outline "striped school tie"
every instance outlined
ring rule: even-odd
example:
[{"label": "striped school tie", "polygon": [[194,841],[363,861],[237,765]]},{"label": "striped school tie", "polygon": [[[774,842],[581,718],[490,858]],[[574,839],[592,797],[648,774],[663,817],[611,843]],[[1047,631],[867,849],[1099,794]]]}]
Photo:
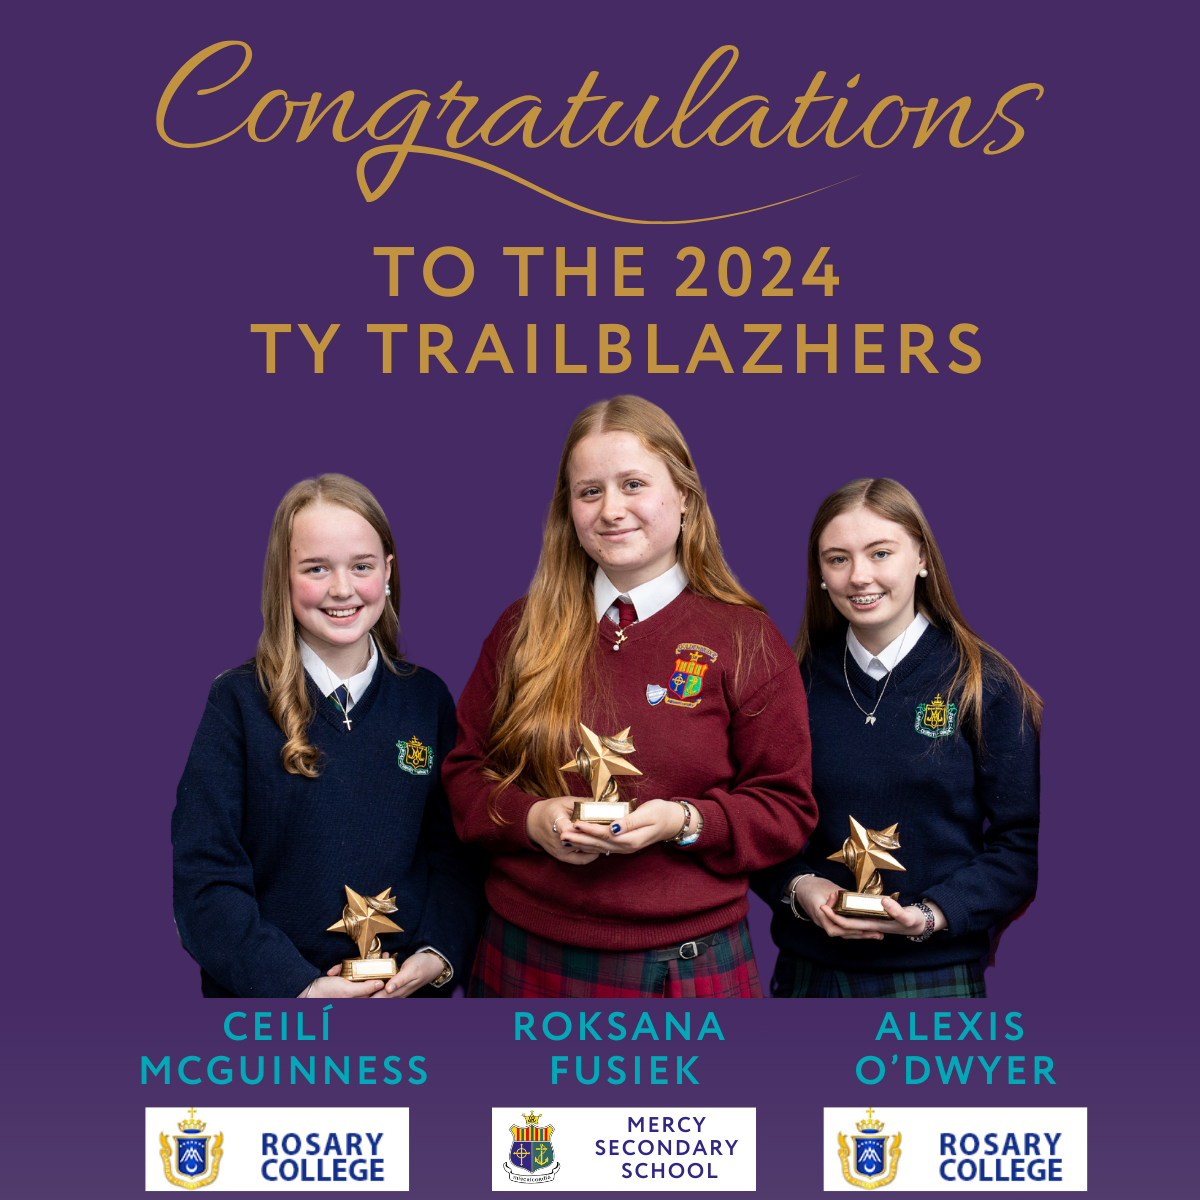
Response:
[{"label": "striped school tie", "polygon": [[348,731],[351,729],[351,722],[347,711],[350,700],[348,690],[345,685],[339,685],[329,696],[343,714],[343,721]]}]

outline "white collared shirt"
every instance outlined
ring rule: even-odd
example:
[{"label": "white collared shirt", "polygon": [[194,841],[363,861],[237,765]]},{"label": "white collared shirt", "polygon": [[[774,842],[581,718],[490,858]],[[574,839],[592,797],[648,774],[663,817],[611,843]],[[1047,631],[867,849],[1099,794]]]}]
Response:
[{"label": "white collared shirt", "polygon": [[378,655],[373,639],[368,636],[370,653],[367,665],[362,671],[346,680],[339,679],[310,646],[301,637],[300,644],[302,661],[305,669],[323,695],[329,697],[338,686],[346,686],[348,699],[345,709],[347,714],[352,710],[356,702],[366,691],[378,666]]},{"label": "white collared shirt", "polygon": [[847,628],[846,643],[850,653],[860,668],[873,679],[879,680],[888,675],[916,644],[930,623],[923,614],[918,613],[902,634],[876,655],[865,649],[858,640],[850,627]]},{"label": "white collared shirt", "polygon": [[659,576],[624,593],[620,593],[601,568],[597,569],[593,586],[596,618],[597,623],[607,614],[614,624],[619,623],[619,613],[616,601],[623,598],[634,607],[637,621],[645,621],[668,605],[688,587],[688,578],[678,560],[671,568]]}]

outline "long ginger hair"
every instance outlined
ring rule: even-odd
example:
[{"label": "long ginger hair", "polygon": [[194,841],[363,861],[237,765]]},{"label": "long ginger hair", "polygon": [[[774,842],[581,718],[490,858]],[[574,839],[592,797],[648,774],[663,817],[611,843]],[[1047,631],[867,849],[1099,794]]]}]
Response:
[{"label": "long ginger hair", "polygon": [[392,556],[388,579],[392,593],[386,599],[382,613],[370,632],[385,668],[400,676],[405,658],[398,650],[400,589],[394,540],[387,517],[373,494],[363,485],[343,474],[326,474],[294,484],[281,501],[272,522],[264,566],[262,592],[263,631],[258,642],[255,662],[258,681],[267,694],[270,714],[288,739],[280,753],[285,771],[315,779],[320,752],[308,741],[307,729],[315,713],[308,694],[300,648],[299,627],[292,610],[290,587],[290,553],[293,524],[297,513],[312,504],[338,505],[359,514],[379,534],[385,557]]},{"label": "long ginger hair", "polygon": [[916,579],[915,606],[928,620],[952,638],[958,651],[958,665],[947,694],[959,696],[960,717],[964,727],[972,727],[981,740],[984,672],[992,672],[1008,681],[1020,696],[1024,715],[1039,732],[1043,701],[1005,657],[982,640],[967,623],[956,603],[943,558],[927,520],[916,498],[901,484],[889,478],[864,478],[851,481],[824,499],[813,520],[809,539],[805,611],[793,649],[798,662],[803,664],[813,648],[844,632],[848,623],[821,586],[822,577],[819,553],[820,536],[835,517],[862,507],[903,527],[922,550],[929,575]]},{"label": "long ginger hair", "polygon": [[[765,609],[740,586],[724,560],[715,524],[688,446],[675,422],[659,407],[635,395],[622,395],[587,407],[572,423],[561,456],[554,493],[545,524],[541,554],[520,619],[508,642],[499,667],[498,689],[489,732],[489,766],[483,773],[498,784],[493,795],[513,784],[541,796],[563,795],[568,789],[559,766],[571,757],[585,686],[595,682],[594,643],[598,632],[592,591],[596,565],[580,545],[571,515],[569,462],[580,440],[592,434],[618,432],[633,434],[666,465],[676,488],[687,497],[676,553],[693,592],[730,604],[745,606],[765,615]],[[743,657],[740,639],[735,634],[736,685]],[[489,815],[498,825],[505,822],[489,801]],[[765,628],[758,641],[765,651]]]}]

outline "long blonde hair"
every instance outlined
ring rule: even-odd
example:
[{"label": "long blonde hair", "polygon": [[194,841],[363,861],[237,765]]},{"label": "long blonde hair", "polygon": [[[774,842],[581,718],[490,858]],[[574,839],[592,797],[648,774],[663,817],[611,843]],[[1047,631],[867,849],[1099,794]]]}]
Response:
[{"label": "long blonde hair", "polygon": [[[530,792],[546,796],[563,794],[568,790],[559,765],[569,758],[577,732],[584,686],[595,681],[593,648],[597,634],[592,594],[596,565],[579,544],[571,514],[569,462],[577,443],[591,434],[617,432],[633,434],[666,465],[675,487],[688,497],[676,550],[692,591],[728,604],[745,606],[765,615],[765,609],[739,585],[723,558],[716,526],[687,444],[675,423],[661,408],[635,395],[622,395],[587,407],[572,423],[561,456],[554,493],[545,524],[541,554],[521,617],[505,648],[499,668],[498,691],[489,732],[490,767],[483,773],[498,784],[494,794],[515,783]],[[735,655],[740,673],[742,657],[740,639],[735,633]],[[489,814],[498,825],[505,822],[489,801]],[[758,641],[765,650],[765,627]]]},{"label": "long blonde hair", "polygon": [[385,556],[391,556],[389,579],[391,590],[380,616],[370,632],[385,667],[394,674],[402,674],[403,655],[398,650],[400,588],[394,540],[387,517],[373,494],[363,485],[342,474],[325,474],[298,482],[283,496],[272,522],[264,566],[262,592],[263,631],[259,639],[255,659],[258,681],[268,696],[269,713],[288,739],[280,753],[285,771],[315,779],[320,752],[309,743],[307,732],[314,711],[308,695],[300,649],[299,627],[292,610],[290,586],[290,548],[295,514],[312,504],[332,504],[351,510],[366,520],[380,537]]},{"label": "long blonde hair", "polygon": [[983,682],[986,668],[1007,679],[1020,696],[1024,715],[1039,732],[1043,701],[1005,657],[982,640],[968,624],[957,606],[943,558],[927,520],[916,498],[901,484],[889,478],[864,478],[851,481],[824,499],[813,520],[809,536],[806,597],[803,619],[793,648],[798,662],[802,664],[812,650],[846,629],[847,621],[821,586],[819,539],[833,518],[862,507],[902,526],[923,551],[928,575],[916,579],[915,606],[931,623],[952,637],[958,651],[958,665],[947,695],[959,695],[959,721],[982,737]]}]

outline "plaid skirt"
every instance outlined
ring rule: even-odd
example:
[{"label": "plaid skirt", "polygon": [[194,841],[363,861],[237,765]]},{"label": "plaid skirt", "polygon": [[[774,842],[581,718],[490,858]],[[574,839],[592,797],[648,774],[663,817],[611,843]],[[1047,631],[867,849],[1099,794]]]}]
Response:
[{"label": "plaid skirt", "polygon": [[983,966],[977,961],[918,971],[885,971],[839,970],[803,958],[781,948],[771,983],[772,998],[924,998],[955,997],[986,998]]},{"label": "plaid skirt", "polygon": [[719,941],[696,958],[655,961],[655,951],[610,952],[565,945],[540,937],[510,923],[493,911],[487,918],[466,991],[467,996],[491,998],[762,998],[762,993],[746,920],[720,931]]}]

